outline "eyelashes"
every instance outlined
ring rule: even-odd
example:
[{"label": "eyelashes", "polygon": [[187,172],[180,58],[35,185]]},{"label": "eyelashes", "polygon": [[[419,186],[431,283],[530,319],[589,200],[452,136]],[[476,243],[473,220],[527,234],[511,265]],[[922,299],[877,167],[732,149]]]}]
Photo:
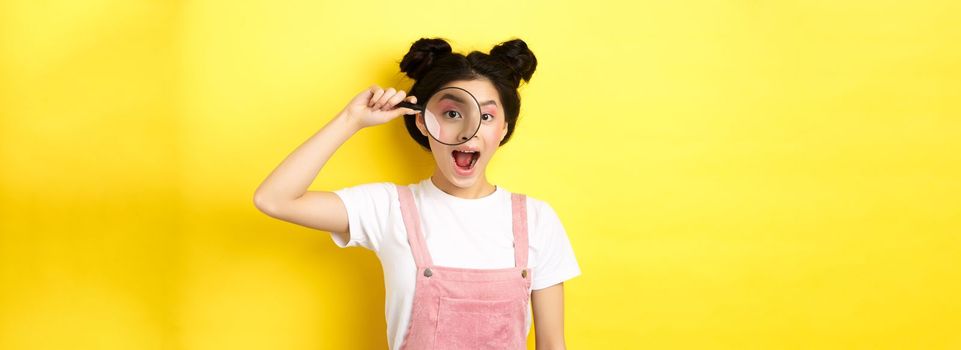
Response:
[{"label": "eyelashes", "polygon": [[460,117],[460,112],[452,110],[449,110],[444,113],[445,116],[449,118],[456,118]]},{"label": "eyelashes", "polygon": [[[444,116],[448,118],[457,118],[461,117],[461,113],[455,110],[449,110],[444,112]],[[491,114],[482,114],[481,117],[482,121],[489,121],[494,120],[495,116]]]}]

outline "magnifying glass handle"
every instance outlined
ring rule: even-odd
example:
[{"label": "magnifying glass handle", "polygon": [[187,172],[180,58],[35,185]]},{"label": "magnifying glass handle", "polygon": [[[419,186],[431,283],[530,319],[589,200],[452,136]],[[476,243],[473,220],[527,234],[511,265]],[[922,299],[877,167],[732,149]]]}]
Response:
[{"label": "magnifying glass handle", "polygon": [[423,112],[424,108],[424,106],[422,106],[405,101],[402,101],[395,105],[398,108],[409,108],[418,111]]}]

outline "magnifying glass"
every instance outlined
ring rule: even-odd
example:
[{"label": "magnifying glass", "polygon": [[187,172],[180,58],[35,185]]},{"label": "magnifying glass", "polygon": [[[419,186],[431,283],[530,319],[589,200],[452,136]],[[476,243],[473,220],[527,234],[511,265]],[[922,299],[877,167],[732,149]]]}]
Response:
[{"label": "magnifying glass", "polygon": [[426,127],[430,136],[440,143],[447,145],[458,145],[466,142],[472,138],[480,128],[481,120],[481,110],[478,102],[474,96],[466,90],[458,87],[445,87],[432,94],[425,105],[417,105],[403,100],[395,106],[410,108],[423,113]]}]

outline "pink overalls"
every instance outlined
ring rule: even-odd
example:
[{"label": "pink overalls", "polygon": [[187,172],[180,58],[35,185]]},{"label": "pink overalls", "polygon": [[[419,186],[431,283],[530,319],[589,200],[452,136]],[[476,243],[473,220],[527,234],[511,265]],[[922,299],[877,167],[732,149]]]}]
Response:
[{"label": "pink overalls", "polygon": [[397,184],[403,220],[417,268],[413,307],[408,329],[400,349],[526,349],[526,333],[525,325],[532,277],[527,265],[528,249],[526,195],[512,193],[512,202],[515,267],[499,269],[474,269],[447,267],[434,265],[421,232],[420,218],[410,188]]}]

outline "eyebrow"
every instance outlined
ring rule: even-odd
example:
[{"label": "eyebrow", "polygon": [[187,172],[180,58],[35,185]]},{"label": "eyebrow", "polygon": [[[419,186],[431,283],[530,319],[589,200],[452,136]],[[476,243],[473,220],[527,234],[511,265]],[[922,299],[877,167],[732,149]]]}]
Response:
[{"label": "eyebrow", "polygon": [[454,101],[462,104],[466,104],[466,101],[465,101],[461,98],[454,95],[448,93],[444,93],[441,97],[440,100],[449,99],[454,100]]},{"label": "eyebrow", "polygon": [[[441,95],[440,100],[449,99],[454,100],[454,101],[459,103],[466,104],[466,101],[459,97],[449,93],[443,93],[445,94]],[[491,100],[480,103],[481,108],[482,107],[488,105],[497,105],[496,101],[492,100]]]}]

